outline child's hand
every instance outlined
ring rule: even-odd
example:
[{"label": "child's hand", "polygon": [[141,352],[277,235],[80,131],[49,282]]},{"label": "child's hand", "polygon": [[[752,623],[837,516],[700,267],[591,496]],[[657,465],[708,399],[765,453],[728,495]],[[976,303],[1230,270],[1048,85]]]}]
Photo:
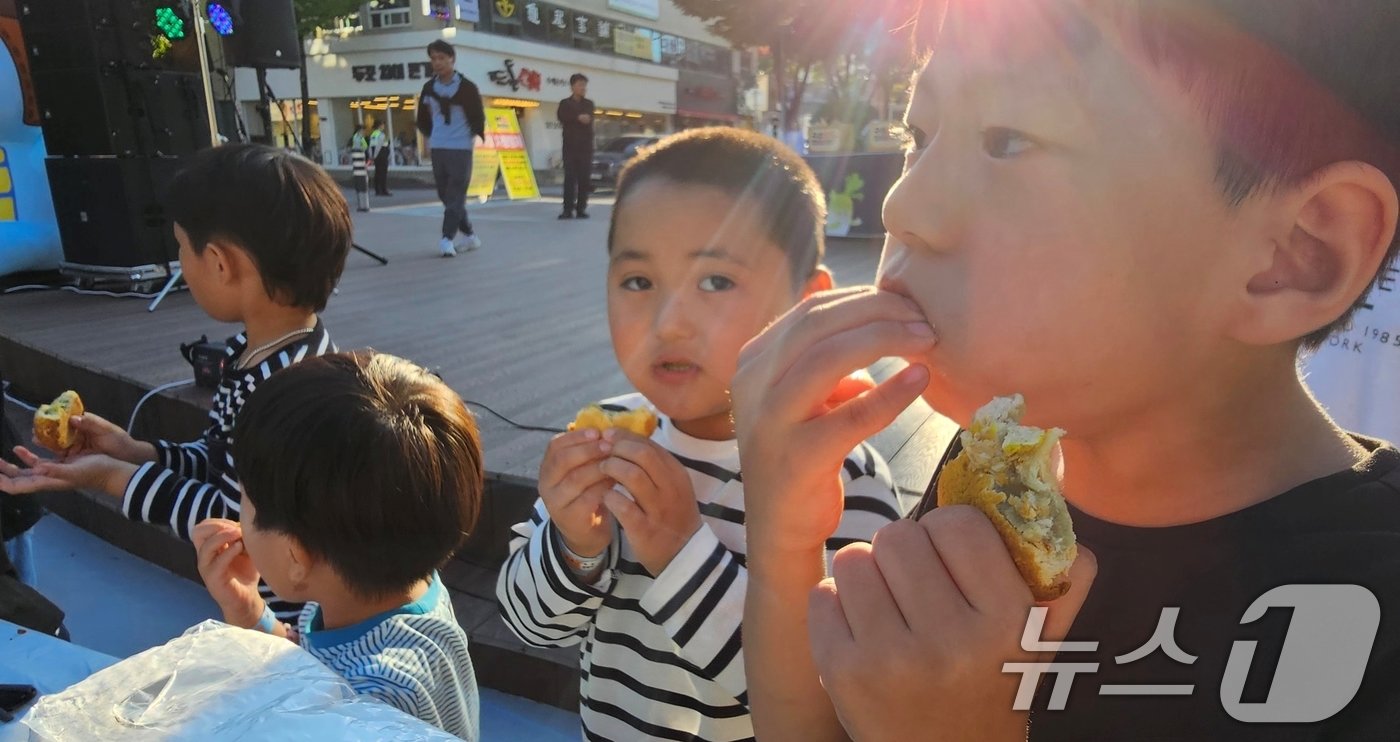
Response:
[{"label": "child's hand", "polygon": [[845,376],[883,357],[923,358],[937,343],[932,329],[914,302],[895,294],[874,291],[867,287],[819,293],[805,300],[743,348],[732,392],[746,493],[746,525],[750,550],[805,553],[820,549],[839,523],[842,511],[841,468],[846,455],[862,441],[889,425],[922,391],[930,378],[927,367],[914,364],[880,385],[827,411],[824,404]]},{"label": "child's hand", "polygon": [[133,438],[121,427],[95,414],[87,413],[70,418],[69,423],[78,434],[76,444],[66,451],[56,452],[61,461],[68,461],[90,454],[103,454],[122,461],[138,464],[156,460],[156,453],[153,445]]},{"label": "child's hand", "polygon": [[[1003,672],[1003,663],[1048,661],[1052,658],[1024,650],[1021,645],[1033,599],[990,520],[968,506],[939,508],[917,522],[897,521],[880,530],[871,545],[857,544],[842,549],[833,560],[833,576],[812,590],[809,617],[811,648],[825,687],[848,733],[855,739],[1025,740],[1027,713],[1012,709],[1023,675]],[[1051,604],[1041,633],[1031,640],[1058,641],[1064,637],[1083,603],[1096,574],[1096,560],[1083,546],[1071,571],[1071,591]]]},{"label": "child's hand", "polygon": [[98,454],[94,454],[71,459],[61,463],[42,459],[24,447],[15,447],[14,452],[24,465],[24,469],[0,460],[0,491],[13,495],[19,495],[55,491],[93,490],[115,497],[122,497],[127,485],[137,469],[136,465]]},{"label": "child's hand", "polygon": [[700,527],[701,521],[692,485],[686,469],[673,455],[650,440],[624,430],[610,429],[603,434],[604,441],[610,448],[610,456],[599,466],[605,474],[623,486],[636,500],[631,500],[613,488],[604,494],[604,503],[626,533],[633,552],[651,575],[659,576]]},{"label": "child's hand", "polygon": [[241,527],[238,523],[223,519],[207,519],[197,524],[192,533],[192,539],[197,551],[198,570],[210,594],[219,605],[224,615],[226,623],[243,628],[252,628],[258,623],[266,606],[258,591],[259,573],[244,549]]},{"label": "child's hand", "polygon": [[587,429],[561,434],[552,439],[541,464],[539,480],[539,492],[552,521],[569,549],[583,557],[592,557],[605,551],[612,541],[613,531],[611,517],[603,505],[603,496],[615,485],[614,481],[601,471],[598,464],[607,456],[602,447],[601,434],[596,430]]}]

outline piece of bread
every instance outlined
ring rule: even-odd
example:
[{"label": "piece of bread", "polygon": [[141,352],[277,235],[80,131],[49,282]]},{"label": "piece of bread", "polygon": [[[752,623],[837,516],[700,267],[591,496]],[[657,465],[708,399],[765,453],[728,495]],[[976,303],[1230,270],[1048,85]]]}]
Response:
[{"label": "piece of bread", "polygon": [[982,511],[992,521],[1036,600],[1047,601],[1062,596],[1069,588],[1068,571],[1078,554],[1071,519],[1051,465],[1053,447],[1065,432],[1059,429],[1044,430],[1018,424],[1026,409],[1021,395],[994,399],[975,414],[970,428],[961,434],[963,449],[940,473],[937,488],[938,505],[970,504]]},{"label": "piece of bread", "polygon": [[34,438],[39,444],[52,451],[64,451],[72,447],[77,441],[77,435],[70,425],[70,417],[84,413],[83,404],[78,394],[70,390],[64,392],[50,404],[42,405],[35,413],[33,427]]},{"label": "piece of bread", "polygon": [[642,408],[626,411],[609,411],[596,404],[583,407],[567,429],[571,432],[578,429],[592,429],[603,431],[612,428],[621,428],[644,437],[650,437],[655,431],[658,425],[658,418],[650,410]]}]

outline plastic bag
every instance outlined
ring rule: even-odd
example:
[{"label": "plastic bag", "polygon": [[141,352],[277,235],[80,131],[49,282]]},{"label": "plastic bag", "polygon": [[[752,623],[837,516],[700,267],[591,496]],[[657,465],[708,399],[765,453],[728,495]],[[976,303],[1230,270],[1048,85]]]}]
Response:
[{"label": "plastic bag", "polygon": [[57,694],[42,697],[24,721],[38,740],[126,740],[195,739],[219,742],[238,740],[365,740],[457,740],[453,736],[377,700],[355,694],[347,682],[291,641],[258,632],[236,628],[206,620],[172,641],[136,655],[99,672]]}]

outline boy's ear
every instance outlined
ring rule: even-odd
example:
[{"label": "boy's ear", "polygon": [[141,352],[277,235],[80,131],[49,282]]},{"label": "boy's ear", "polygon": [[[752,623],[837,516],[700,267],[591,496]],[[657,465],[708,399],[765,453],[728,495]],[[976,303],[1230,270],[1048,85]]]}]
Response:
[{"label": "boy's ear", "polygon": [[1387,177],[1375,167],[1360,162],[1344,162],[1326,166],[1298,186],[1284,189],[1270,197],[1282,212],[1279,233],[1266,244],[1267,255],[1258,255],[1261,268],[1249,278],[1245,296],[1246,308],[1234,324],[1235,339],[1251,344],[1270,345],[1296,340],[1327,325],[1342,316],[1371,285],[1395,236],[1400,210],[1400,197]]},{"label": "boy's ear", "polygon": [[229,285],[235,283],[241,275],[243,270],[239,259],[243,257],[239,251],[225,243],[214,241],[208,243],[202,256],[209,261],[209,265],[214,269],[215,276],[221,285]]},{"label": "boy's ear", "polygon": [[287,576],[290,582],[300,590],[304,587],[317,562],[315,556],[309,551],[295,538],[288,536],[284,540],[288,555],[288,568],[289,572]]},{"label": "boy's ear", "polygon": [[821,264],[817,265],[812,274],[803,288],[802,297],[804,299],[815,293],[831,290],[835,287],[835,283],[833,275],[827,267]]}]

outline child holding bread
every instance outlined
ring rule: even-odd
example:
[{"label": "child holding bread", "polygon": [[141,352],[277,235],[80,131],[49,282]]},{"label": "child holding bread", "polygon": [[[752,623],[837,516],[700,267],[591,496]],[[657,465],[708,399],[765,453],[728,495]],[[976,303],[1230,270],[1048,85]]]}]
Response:
[{"label": "child holding bread", "polygon": [[[179,246],[183,276],[196,302],[214,321],[240,323],[244,328],[229,344],[208,427],[199,439],[186,443],[136,440],[118,426],[90,412],[69,418],[69,447],[57,451],[61,461],[44,461],[23,447],[15,450],[27,468],[0,463],[0,491],[15,494],[82,488],[117,498],[127,518],[167,526],[188,541],[196,524],[210,517],[239,518],[239,491],[231,445],[233,428],[244,402],[263,381],[295,362],[336,350],[319,318],[342,271],[351,240],[352,226],[346,202],[338,186],[321,168],[296,155],[262,145],[234,144],[204,150],[193,156],[169,187],[166,205]],[[265,592],[280,618],[293,620],[301,607]]]},{"label": "child holding bread", "polygon": [[[235,446],[241,490],[241,523],[214,517],[195,526],[199,573],[229,624],[290,638],[348,681],[353,688],[470,742],[479,737],[479,695],[466,635],[456,619],[449,594],[438,572],[476,524],[484,485],[480,441],[476,423],[460,398],[432,373],[398,357],[369,352],[331,354],[299,363],[270,378],[251,398],[237,422]],[[279,621],[257,590],[260,578],[281,595],[307,604],[295,622]]]},{"label": "child holding bread", "polygon": [[[677,135],[640,154],[622,173],[609,236],[608,314],[614,353],[637,392],[583,411],[573,430],[552,439],[540,468],[538,501],[530,520],[517,525],[497,587],[501,613],[515,633],[532,646],[582,646],[581,718],[586,738],[611,740],[674,739],[740,740],[752,737],[740,626],[746,585],[744,522],[747,499],[730,410],[729,387],[742,345],[805,295],[832,285],[820,262],[823,249],[824,209],[821,188],[805,162],[773,139],[733,129],[699,129]],[[833,473],[845,484],[845,499],[797,516],[820,523],[828,535],[824,553],[864,539],[900,515],[888,468],[868,444],[853,440]]]},{"label": "child holding bread", "polygon": [[[755,730],[763,740],[1374,740],[1395,738],[1400,713],[1400,452],[1390,443],[1342,431],[1314,401],[1295,366],[1299,349],[1315,347],[1346,324],[1396,257],[1400,174],[1400,11],[1382,0],[948,0],[925,3],[919,31],[932,54],[919,76],[907,116],[912,139],[904,173],[884,204],[889,235],[877,286],[810,296],[746,348],[734,386],[735,413],[751,508],[748,513],[749,611],[744,629]],[[925,508],[836,555],[829,580],[819,568],[830,525],[803,518],[816,500],[835,508],[842,489],[830,475],[850,446],[878,431],[918,396],[974,432],[996,416],[974,410],[1021,393],[1027,425],[1062,430],[1060,478],[1079,548],[1062,597],[1040,606],[990,517],[967,505]],[[813,416],[822,389],[851,369],[891,355],[908,359],[910,367],[856,401]],[[812,646],[812,663],[791,662],[794,641]],[[1009,454],[1026,439],[1006,437]]]}]

